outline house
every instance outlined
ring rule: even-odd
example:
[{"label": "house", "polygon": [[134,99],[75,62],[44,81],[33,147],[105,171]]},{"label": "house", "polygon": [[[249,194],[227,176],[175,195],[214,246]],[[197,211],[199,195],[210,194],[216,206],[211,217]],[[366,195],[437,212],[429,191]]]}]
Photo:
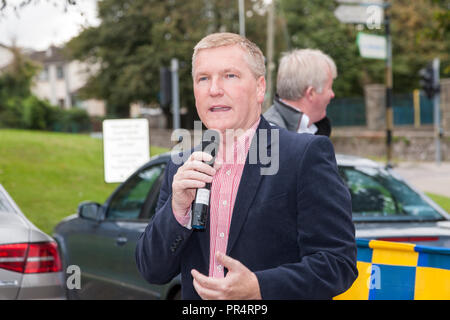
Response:
[{"label": "house", "polygon": [[85,85],[89,74],[86,71],[87,65],[79,61],[67,59],[63,53],[63,49],[51,45],[46,51],[35,51],[28,54],[29,58],[43,67],[34,81],[32,89],[33,94],[42,99],[47,99],[51,104],[59,106],[64,109],[69,109],[75,107],[85,109],[90,116],[104,116],[106,109],[104,101],[95,99],[83,100],[79,99],[77,92]]}]

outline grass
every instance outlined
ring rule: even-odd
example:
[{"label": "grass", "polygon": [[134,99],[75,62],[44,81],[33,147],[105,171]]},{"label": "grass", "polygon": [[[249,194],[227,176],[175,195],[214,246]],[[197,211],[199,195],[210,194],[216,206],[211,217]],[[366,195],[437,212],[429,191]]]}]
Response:
[{"label": "grass", "polygon": [[[39,228],[50,235],[54,226],[64,217],[76,212],[77,206],[81,201],[88,200],[103,203],[119,184],[105,184],[103,174],[103,151],[102,140],[93,138],[87,135],[8,129],[0,129],[0,182],[6,189],[29,219]],[[151,147],[151,154],[154,155],[167,150],[163,148]]]},{"label": "grass", "polygon": [[450,198],[443,196],[430,193],[426,193],[426,195],[429,197],[446,211],[446,212],[450,213]]}]

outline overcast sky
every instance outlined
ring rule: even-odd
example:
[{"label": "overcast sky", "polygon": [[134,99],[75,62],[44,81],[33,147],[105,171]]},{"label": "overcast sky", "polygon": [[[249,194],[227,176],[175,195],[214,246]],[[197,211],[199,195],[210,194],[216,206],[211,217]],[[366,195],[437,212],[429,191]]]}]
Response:
[{"label": "overcast sky", "polygon": [[[80,31],[82,26],[93,25],[99,25],[99,20],[97,19],[96,6],[97,0],[78,0],[76,6],[68,6],[67,12],[64,12],[64,1],[53,0],[49,2],[41,0],[38,4],[31,4],[19,10],[19,17],[15,14],[11,7],[5,8],[3,13],[0,17],[0,44],[10,45],[15,37],[18,46],[38,50],[45,50],[51,45],[60,45],[77,35]],[[8,0],[8,3],[17,3],[19,0]],[[61,3],[60,7],[55,7],[54,3]]]}]

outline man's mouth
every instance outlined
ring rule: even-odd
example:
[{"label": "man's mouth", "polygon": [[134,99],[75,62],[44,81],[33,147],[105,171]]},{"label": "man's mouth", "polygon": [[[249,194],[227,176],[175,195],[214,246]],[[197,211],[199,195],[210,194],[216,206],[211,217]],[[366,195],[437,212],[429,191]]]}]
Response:
[{"label": "man's mouth", "polygon": [[231,110],[231,107],[225,106],[212,106],[209,110],[209,111],[214,112],[225,112]]}]

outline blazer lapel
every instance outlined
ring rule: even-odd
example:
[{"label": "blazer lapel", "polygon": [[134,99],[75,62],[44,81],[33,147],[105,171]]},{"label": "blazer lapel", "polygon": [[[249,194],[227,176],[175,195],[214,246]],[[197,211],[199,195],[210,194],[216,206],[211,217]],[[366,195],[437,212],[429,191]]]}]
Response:
[{"label": "blazer lapel", "polygon": [[[271,126],[262,116],[260,122],[260,123],[252,140],[248,155],[247,154],[246,163],[242,175],[237,193],[231,221],[229,237],[227,247],[227,256],[230,253],[235,243],[246,220],[251,205],[257,193],[262,178],[261,169],[265,166],[261,163],[260,155],[267,155],[270,150],[271,137],[270,132]],[[261,136],[267,137],[267,143],[261,146],[260,142]]]}]

